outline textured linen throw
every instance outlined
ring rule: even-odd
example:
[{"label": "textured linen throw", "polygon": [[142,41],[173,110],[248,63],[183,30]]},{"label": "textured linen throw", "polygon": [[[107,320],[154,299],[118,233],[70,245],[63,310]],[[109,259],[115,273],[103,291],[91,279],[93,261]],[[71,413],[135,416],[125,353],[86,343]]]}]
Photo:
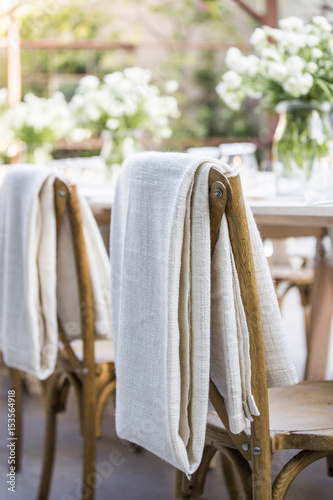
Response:
[{"label": "textured linen throw", "polygon": [[[187,474],[193,473],[200,463],[204,444],[209,396],[209,377],[211,376],[226,401],[232,432],[239,433],[257,411],[251,392],[251,380],[248,333],[225,215],[211,266],[208,179],[211,166],[224,173],[231,168],[217,160],[176,153],[157,153],[151,152],[131,156],[123,165],[117,185],[112,212],[111,235],[111,289],[112,317],[117,379],[116,428],[119,436],[142,446],[156,454]],[[248,218],[263,317],[269,385],[283,385],[296,383],[296,373],[289,357],[274,290],[258,232],[249,209]]]},{"label": "textured linen throw", "polygon": [[[58,348],[58,334],[57,313],[65,330],[70,337],[77,337],[80,333],[80,312],[75,262],[73,254],[72,237],[66,212],[63,219],[57,243],[54,189],[54,182],[59,172],[46,167],[34,167],[28,164],[10,168],[0,189],[0,347],[7,365],[27,372],[41,379],[45,379],[54,371]],[[108,276],[110,272],[107,254],[97,227],[89,208],[84,199],[80,198],[80,206],[83,222],[84,233],[95,301],[96,334],[105,337],[111,337],[111,325],[109,295],[110,280]]]}]

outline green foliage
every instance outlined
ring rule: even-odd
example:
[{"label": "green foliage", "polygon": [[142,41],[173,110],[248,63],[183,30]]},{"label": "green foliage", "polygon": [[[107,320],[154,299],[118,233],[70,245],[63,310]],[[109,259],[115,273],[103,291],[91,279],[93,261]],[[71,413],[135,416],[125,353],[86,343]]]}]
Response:
[{"label": "green foliage", "polygon": [[[119,50],[110,51],[28,50],[22,49],[23,94],[30,92],[46,97],[55,90],[60,89],[69,101],[81,75],[93,74],[101,78],[108,73],[135,65],[150,66],[157,83],[172,78],[179,82],[180,87],[176,94],[181,110],[181,116],[173,125],[173,137],[247,136],[259,133],[257,117],[253,118],[252,104],[246,107],[248,113],[232,112],[224,107],[217,95],[215,89],[223,70],[223,51],[216,51],[196,49],[185,50],[171,49],[161,56],[157,64],[150,62],[148,49],[130,52]],[[239,9],[226,0],[141,0],[123,0],[115,2],[92,0],[86,3],[76,0],[69,2],[44,0],[32,2],[21,17],[21,37],[28,39],[43,39],[66,40],[91,39],[141,42],[147,39],[221,43],[226,42],[238,43],[246,40],[253,27],[253,22],[241,14],[242,30],[239,29]],[[0,67],[0,86],[6,85],[5,76]],[[119,17],[119,12],[124,12],[124,17]]]},{"label": "green foliage", "polygon": [[319,158],[324,158],[328,156],[331,137],[331,129],[326,112],[312,101],[312,105],[302,104],[293,107],[293,100],[289,104],[285,101],[286,109],[283,114],[283,119],[284,127],[282,133],[277,135],[273,145],[273,154],[275,159],[283,163],[285,172],[291,173],[296,169],[303,169],[308,180],[310,178],[315,160]]},{"label": "green foliage", "polygon": [[87,10],[81,2],[73,1],[68,5],[52,0],[44,0],[37,4],[37,9],[21,18],[21,34],[22,38],[33,39],[46,38],[53,39],[65,38],[67,41],[70,35],[71,40],[80,39],[92,39],[96,38],[101,27],[111,21],[110,18],[105,16],[103,10],[90,5]]}]

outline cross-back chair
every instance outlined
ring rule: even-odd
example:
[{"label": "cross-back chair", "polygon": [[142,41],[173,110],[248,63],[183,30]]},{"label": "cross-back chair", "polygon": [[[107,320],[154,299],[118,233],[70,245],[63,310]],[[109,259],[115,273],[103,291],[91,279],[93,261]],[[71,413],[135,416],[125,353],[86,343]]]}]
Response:
[{"label": "cross-back chair", "polygon": [[83,438],[83,456],[82,499],[93,500],[95,491],[94,479],[95,471],[96,445],[96,438],[101,437],[101,424],[103,408],[109,395],[115,390],[115,369],[113,359],[97,362],[95,358],[95,342],[93,294],[85,244],[79,202],[75,186],[69,186],[57,179],[54,186],[57,227],[59,231],[64,213],[67,207],[72,233],[79,289],[80,307],[81,332],[83,347],[83,356],[78,356],[67,337],[58,316],[59,336],[64,348],[59,350],[57,366],[55,372],[49,379],[46,395],[46,421],[43,466],[38,496],[39,500],[45,500],[48,496],[54,459],[56,431],[56,414],[65,410],[66,402],[70,385],[74,387],[78,402],[80,419],[80,427]]},{"label": "cross-back chair", "polygon": [[[256,280],[241,184],[238,174],[228,174],[224,175],[211,168],[209,181],[210,191],[210,212],[212,253],[217,242],[222,215],[226,214],[232,247],[239,279],[243,304],[249,332],[252,380],[252,392],[260,413],[246,430],[238,434],[231,434],[225,403],[213,382],[210,379],[210,399],[215,409],[215,413],[209,413],[206,432],[206,440],[202,461],[197,471],[190,478],[177,470],[175,496],[179,499],[198,497],[203,493],[205,479],[209,464],[216,452],[220,452],[228,488],[231,499],[282,500],[295,477],[307,466],[317,460],[327,456],[331,464],[333,449],[333,415],[332,411],[333,381],[304,382],[288,387],[267,389],[264,346]],[[272,486],[271,479],[271,462],[274,452],[287,449],[302,450],[281,469]],[[333,475],[331,468],[328,475]]]},{"label": "cross-back chair", "polygon": [[[58,323],[59,339],[62,344],[58,351],[58,359],[55,371],[43,384],[45,396],[46,418],[43,463],[38,495],[38,500],[44,500],[48,498],[54,462],[56,439],[56,417],[58,413],[65,411],[70,386],[74,387],[78,402],[80,421],[80,431],[83,437],[82,498],[89,500],[94,500],[95,488],[94,480],[95,476],[96,438],[101,437],[101,428],[102,414],[107,398],[115,389],[115,369],[113,359],[113,353],[109,342],[106,350],[104,341],[95,341],[94,310],[93,293],[82,224],[82,220],[76,186],[67,184],[56,178],[54,185],[54,194],[57,229],[58,235],[66,209],[68,214],[75,257],[79,294],[81,344],[76,341],[72,342],[67,337],[58,313]],[[20,467],[22,432],[22,381],[19,370],[10,369],[12,384],[16,392],[16,412],[17,460],[17,471]],[[102,361],[95,359],[99,342],[101,342],[103,352]]]}]

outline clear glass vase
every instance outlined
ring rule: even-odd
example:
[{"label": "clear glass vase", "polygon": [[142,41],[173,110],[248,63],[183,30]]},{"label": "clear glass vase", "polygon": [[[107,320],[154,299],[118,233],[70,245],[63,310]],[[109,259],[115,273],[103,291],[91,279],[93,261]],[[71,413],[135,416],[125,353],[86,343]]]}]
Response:
[{"label": "clear glass vase", "polygon": [[111,188],[115,187],[120,171],[121,166],[126,157],[137,152],[142,151],[142,141],[143,131],[140,129],[127,130],[119,130],[112,132],[109,130],[104,130],[101,135],[102,141],[102,148],[100,154],[104,160],[108,170],[108,183]]},{"label": "clear glass vase", "polygon": [[23,163],[33,164],[40,165],[48,165],[52,160],[52,152],[53,148],[52,144],[46,143],[41,144],[31,143],[25,143],[20,143],[21,148],[20,157],[20,162]]},{"label": "clear glass vase", "polygon": [[276,109],[280,116],[273,140],[273,160],[278,179],[278,194],[302,197],[309,200],[320,199],[326,199],[333,196],[332,147],[333,131],[328,117],[332,106],[327,102],[319,103],[315,101],[290,100],[279,103]]}]

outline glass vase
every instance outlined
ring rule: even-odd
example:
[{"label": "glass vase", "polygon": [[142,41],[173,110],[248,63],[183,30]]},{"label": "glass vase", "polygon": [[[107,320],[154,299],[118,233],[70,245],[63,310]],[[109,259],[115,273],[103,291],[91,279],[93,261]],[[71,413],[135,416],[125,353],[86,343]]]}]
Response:
[{"label": "glass vase", "polygon": [[52,155],[51,155],[53,148],[51,144],[47,143],[40,144],[30,143],[25,143],[21,142],[20,163],[25,163],[39,165],[48,165],[52,160]]},{"label": "glass vase", "polygon": [[114,187],[117,181],[123,161],[129,156],[137,152],[142,151],[142,139],[143,133],[142,129],[129,129],[125,130],[119,130],[111,132],[110,130],[104,130],[101,135],[102,139],[102,148],[100,154],[104,160],[108,170],[108,184],[112,187]]},{"label": "glass vase", "polygon": [[278,194],[305,198],[309,200],[320,199],[326,199],[333,196],[332,153],[332,146],[333,132],[329,118],[331,106],[328,102],[319,103],[315,101],[290,100],[279,103],[276,109],[279,114],[279,121],[273,138],[273,160],[278,179]]}]

